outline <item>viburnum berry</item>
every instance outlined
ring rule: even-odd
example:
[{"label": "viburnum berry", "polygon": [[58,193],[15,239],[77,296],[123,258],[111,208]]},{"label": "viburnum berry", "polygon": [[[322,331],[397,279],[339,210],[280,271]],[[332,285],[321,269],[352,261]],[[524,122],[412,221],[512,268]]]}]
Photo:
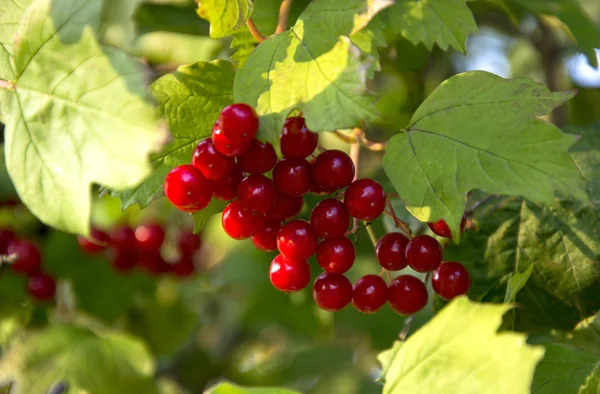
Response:
[{"label": "viburnum berry", "polygon": [[315,160],[312,165],[313,175],[316,183],[324,190],[328,192],[334,192],[349,185],[353,181],[355,173],[355,167],[350,157],[345,153],[339,150],[328,150],[321,153]]},{"label": "viburnum berry", "polygon": [[277,247],[280,253],[289,258],[297,260],[305,260],[312,256],[315,252],[318,244],[318,239],[312,228],[308,222],[301,220],[292,220],[282,227],[277,236]]},{"label": "viburnum berry", "polygon": [[271,282],[276,289],[288,293],[299,291],[305,288],[308,284],[310,280],[310,266],[306,260],[296,260],[288,258],[281,254],[279,254],[272,260],[269,271],[269,277]]},{"label": "viburnum berry", "polygon": [[278,195],[272,180],[263,175],[257,174],[252,174],[242,180],[238,186],[237,195],[237,200],[242,208],[263,214],[265,214],[273,205]]},{"label": "viburnum berry", "polygon": [[118,249],[126,250],[135,248],[136,244],[135,232],[131,227],[127,226],[120,226],[112,230],[110,238],[111,238],[111,245]]},{"label": "viburnum berry", "polygon": [[205,208],[209,203],[212,197],[213,192],[212,185],[197,168],[191,165],[182,165],[170,171],[165,180],[164,186],[165,194],[174,206],[183,211],[188,212],[194,212]]},{"label": "viburnum berry", "polygon": [[346,307],[352,300],[353,289],[351,283],[344,275],[325,272],[318,276],[313,285],[313,297],[318,307],[324,310],[331,311],[337,311]]},{"label": "viburnum berry", "polygon": [[[443,220],[439,220],[435,222],[428,222],[429,227],[433,233],[441,237],[448,238],[452,238],[451,231],[447,223]],[[466,222],[466,218],[467,217],[463,216],[460,225],[460,229],[461,233],[464,230]]]},{"label": "viburnum berry", "polygon": [[267,217],[275,220],[282,221],[286,220],[290,218],[294,217],[300,213],[304,204],[304,198],[300,196],[301,197],[290,197],[278,194],[274,204],[267,213]]},{"label": "viburnum berry", "polygon": [[109,255],[109,259],[114,269],[120,272],[125,272],[129,271],[133,268],[138,264],[138,255],[134,249],[122,248],[116,248],[110,251]]},{"label": "viburnum berry", "polygon": [[441,263],[433,273],[432,278],[432,286],[435,292],[445,300],[449,300],[460,295],[466,294],[469,289],[471,282],[469,273],[462,264],[453,261]]},{"label": "viburnum berry", "polygon": [[265,223],[261,230],[257,231],[251,238],[254,245],[260,250],[267,252],[271,252],[277,250],[277,235],[282,226],[281,222],[273,219],[268,219]]},{"label": "viburnum berry", "polygon": [[316,148],[318,143],[318,134],[310,131],[306,126],[304,117],[291,117],[286,119],[283,128],[281,138],[281,150],[284,157],[293,158],[305,158],[312,154]]},{"label": "viburnum berry", "polygon": [[104,232],[98,229],[92,229],[88,238],[81,236],[77,236],[78,243],[84,252],[92,254],[97,253],[105,250],[107,246],[111,241],[110,237]]},{"label": "viburnum berry", "polygon": [[234,103],[224,108],[221,112],[218,119],[218,123],[225,136],[230,140],[234,142],[249,142],[255,136],[259,126],[259,120],[257,114],[251,106],[243,103]]},{"label": "viburnum berry", "polygon": [[31,275],[37,274],[40,270],[41,256],[39,249],[36,245],[26,240],[17,240],[10,243],[7,251],[9,255],[16,254],[16,259],[11,266],[13,270]]},{"label": "viburnum berry", "polygon": [[136,245],[141,249],[149,251],[156,251],[160,250],[165,238],[165,231],[160,225],[156,224],[144,224],[137,227],[135,231]]},{"label": "viburnum berry", "polygon": [[403,269],[407,266],[406,255],[405,257],[406,248],[410,240],[402,234],[396,232],[392,232],[381,237],[376,246],[376,256],[381,266],[387,270],[396,271]]},{"label": "viburnum berry", "polygon": [[427,290],[423,282],[414,276],[408,275],[402,275],[393,279],[388,288],[388,302],[391,308],[396,312],[402,315],[411,315],[421,310],[426,306],[428,298]]},{"label": "viburnum berry", "polygon": [[441,264],[443,256],[443,251],[441,246],[436,239],[428,235],[420,235],[413,238],[408,244],[405,252],[407,264],[414,270],[421,273],[433,271]]},{"label": "viburnum berry", "polygon": [[195,268],[192,257],[187,256],[182,256],[174,263],[170,265],[170,271],[176,276],[181,278],[188,277],[194,274]]},{"label": "viburnum berry", "polygon": [[240,182],[243,180],[244,176],[243,172],[237,168],[233,168],[235,169],[228,175],[222,179],[217,181],[212,181],[213,188],[214,192],[214,197],[222,201],[229,201],[234,199],[237,195],[237,188]]},{"label": "viburnum berry", "polygon": [[178,250],[182,256],[183,255],[190,256],[197,252],[200,248],[202,243],[200,236],[197,234],[195,234],[190,230],[180,232],[177,242]]},{"label": "viburnum berry", "polygon": [[376,312],[378,310],[386,303],[388,289],[384,280],[379,275],[365,275],[356,282],[353,287],[353,294],[352,303],[355,309],[363,313],[371,314]]},{"label": "viburnum berry", "polygon": [[161,274],[170,271],[170,267],[168,263],[162,258],[161,254],[157,251],[142,251],[138,256],[138,265],[140,266],[150,273],[155,274]]},{"label": "viburnum berry", "polygon": [[311,166],[305,159],[283,159],[276,164],[273,171],[273,181],[279,193],[286,196],[295,197],[300,197],[309,191],[313,182]]},{"label": "viburnum berry", "polygon": [[246,152],[237,157],[237,161],[238,167],[246,173],[261,174],[268,172],[274,167],[277,162],[277,155],[272,145],[268,142],[262,142],[254,138],[250,143],[249,148]]},{"label": "viburnum berry", "polygon": [[212,135],[211,138],[215,148],[218,152],[226,156],[239,156],[245,152],[250,148],[250,141],[246,141],[236,142],[232,141],[225,136],[222,132],[218,124],[214,124],[212,131]]},{"label": "viburnum berry", "polygon": [[318,196],[322,196],[330,194],[330,193],[325,190],[315,181],[313,181],[312,185],[309,191],[313,194]]},{"label": "viburnum berry", "polygon": [[264,224],[265,218],[263,214],[259,214],[251,211],[242,209],[238,201],[233,201],[225,207],[222,216],[222,225],[226,233],[232,238],[240,240],[249,238],[254,234],[261,229]]},{"label": "viburnum berry", "polygon": [[7,254],[8,248],[11,242],[15,241],[17,239],[15,234],[11,230],[5,229],[0,229],[0,254]]},{"label": "viburnum berry", "polygon": [[192,156],[192,165],[200,170],[206,179],[211,180],[218,180],[223,178],[232,172],[235,166],[235,159],[224,155],[217,151],[211,139],[208,138],[201,141],[194,150]]},{"label": "viburnum berry", "polygon": [[350,216],[343,203],[338,200],[329,198],[321,201],[313,208],[310,217],[310,223],[317,236],[324,238],[337,238],[343,236],[349,228],[351,219]]},{"label": "viburnum berry", "polygon": [[355,259],[355,246],[349,238],[344,236],[344,237],[330,239],[326,239],[320,242],[316,250],[316,259],[318,263],[324,270],[328,272],[341,274],[346,272],[353,266]]},{"label": "viburnum berry", "polygon": [[56,284],[54,278],[48,275],[40,273],[29,277],[28,282],[28,291],[31,296],[35,299],[41,301],[46,301],[54,297],[55,292],[56,288]]},{"label": "viburnum berry", "polygon": [[366,221],[372,221],[379,217],[384,212],[386,201],[386,195],[384,190],[379,183],[371,179],[359,179],[351,183],[346,190],[344,196],[344,204],[350,215],[358,219]]}]

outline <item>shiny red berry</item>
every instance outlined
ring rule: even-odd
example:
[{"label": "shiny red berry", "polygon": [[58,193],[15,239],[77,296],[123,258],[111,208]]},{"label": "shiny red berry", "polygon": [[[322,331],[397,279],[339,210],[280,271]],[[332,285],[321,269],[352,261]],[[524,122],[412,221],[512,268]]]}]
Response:
[{"label": "shiny red berry", "polygon": [[13,270],[25,273],[29,275],[33,275],[39,272],[41,261],[41,255],[37,246],[29,241],[23,240],[17,240],[10,243],[8,247],[8,255],[16,254],[17,258],[11,266]]},{"label": "shiny red berry", "polygon": [[242,180],[238,186],[237,195],[237,200],[242,208],[263,214],[265,214],[274,204],[277,194],[275,187],[272,180],[263,175],[257,174],[252,174]]},{"label": "shiny red berry", "polygon": [[382,307],[386,302],[388,289],[384,280],[377,275],[365,275],[356,282],[353,287],[353,295],[352,304],[359,312],[370,314],[374,313]]},{"label": "shiny red berry", "polygon": [[318,263],[324,270],[328,272],[341,274],[346,272],[353,266],[355,259],[355,247],[351,240],[345,236],[331,239],[326,239],[320,242],[316,251],[316,259]]},{"label": "shiny red berry", "polygon": [[179,235],[177,242],[178,249],[181,255],[191,256],[197,252],[200,248],[202,243],[200,235],[193,233],[191,229],[186,231],[182,231]]},{"label": "shiny red berry", "polygon": [[192,160],[192,165],[200,170],[206,179],[213,180],[218,180],[223,178],[232,172],[235,166],[235,159],[224,155],[217,151],[211,139],[209,138],[201,141],[193,151]]},{"label": "shiny red berry", "polygon": [[371,179],[360,179],[353,182],[346,190],[344,196],[344,201],[347,211],[355,218],[366,221],[372,221],[379,217],[384,212],[386,201],[386,195],[384,190],[379,183]]},{"label": "shiny red berry", "polygon": [[264,224],[265,216],[248,210],[243,210],[238,201],[234,201],[227,205],[222,214],[222,225],[226,233],[232,238],[240,240],[250,238],[255,233],[261,229]]},{"label": "shiny red berry", "polygon": [[169,267],[171,272],[176,276],[181,278],[188,277],[194,274],[195,268],[192,258],[185,256],[187,257],[182,257]]},{"label": "shiny red berry", "polygon": [[277,236],[277,247],[281,254],[289,258],[297,260],[305,260],[312,256],[315,252],[318,244],[318,239],[312,228],[308,222],[301,220],[292,220],[282,227]]},{"label": "shiny red berry", "polygon": [[111,240],[111,245],[118,249],[126,250],[127,249],[134,249],[136,246],[136,241],[135,234],[134,230],[130,227],[126,226],[115,227],[110,236]]},{"label": "shiny red berry", "polygon": [[78,236],[77,239],[80,246],[84,252],[91,254],[97,253],[105,250],[107,246],[111,241],[109,236],[104,232],[100,230],[96,229],[92,229],[89,237]]},{"label": "shiny red berry", "polygon": [[7,253],[9,244],[17,239],[15,234],[11,230],[5,229],[0,229],[0,254],[5,254]]},{"label": "shiny red berry", "polygon": [[381,266],[387,270],[396,271],[404,269],[407,265],[405,253],[408,244],[410,240],[402,234],[395,232],[383,235],[376,245],[376,256]]},{"label": "shiny red berry", "polygon": [[325,272],[318,276],[313,285],[313,297],[318,307],[324,310],[331,311],[337,311],[346,307],[352,299],[353,290],[350,282],[344,275]]},{"label": "shiny red berry", "polygon": [[129,271],[135,267],[138,263],[138,255],[134,249],[115,249],[110,251],[109,256],[110,262],[114,269],[120,272],[125,272]]},{"label": "shiny red berry", "polygon": [[41,301],[45,301],[49,300],[54,297],[56,286],[55,280],[51,276],[44,274],[37,274],[32,276],[28,280],[28,291],[31,296],[35,299]]},{"label": "shiny red berry", "polygon": [[310,266],[306,260],[293,260],[279,254],[272,261],[269,271],[269,278],[274,287],[281,291],[289,293],[299,291],[305,288],[308,284],[310,280]]},{"label": "shiny red berry", "polygon": [[432,279],[432,284],[434,291],[444,299],[449,300],[460,295],[466,294],[470,287],[471,282],[469,273],[468,272],[463,265],[457,262],[444,262],[433,272]]},{"label": "shiny red berry", "polygon": [[426,306],[428,299],[428,295],[427,290],[422,281],[415,277],[410,275],[402,275],[395,278],[392,281],[388,289],[388,302],[391,308],[396,312],[402,315],[411,315],[421,310]]},{"label": "shiny red berry", "polygon": [[165,180],[164,187],[165,193],[168,199],[179,209],[185,212],[194,212],[205,208],[209,203],[213,195],[212,185],[197,168],[191,165],[182,165],[170,171]]},{"label": "shiny red berry", "polygon": [[282,226],[281,222],[273,219],[268,219],[262,229],[255,233],[251,238],[254,245],[260,250],[267,252],[271,252],[277,250],[277,235]]},{"label": "shiny red berry", "polygon": [[234,199],[237,195],[237,187],[244,177],[243,172],[236,167],[231,173],[222,179],[217,181],[213,181],[212,184],[214,192],[214,197],[222,201],[229,201]]},{"label": "shiny red berry", "polygon": [[221,130],[217,123],[213,127],[212,134],[211,138],[215,148],[218,152],[226,156],[238,156],[242,154],[247,151],[250,147],[250,141],[233,142],[224,135]]},{"label": "shiny red berry", "polygon": [[435,238],[427,235],[420,235],[413,238],[408,244],[405,252],[407,264],[414,270],[418,272],[429,272],[434,270],[441,264],[443,256],[443,251],[441,246]]},{"label": "shiny red berry", "polygon": [[317,235],[322,238],[337,238],[345,235],[350,225],[351,220],[350,215],[345,208],[343,203],[335,199],[326,199],[319,202],[313,209],[310,216],[310,223]]},{"label": "shiny red berry", "polygon": [[249,148],[245,153],[237,157],[237,161],[238,167],[246,173],[261,174],[268,172],[274,167],[277,162],[277,155],[272,145],[268,142],[262,142],[254,138],[250,143]]},{"label": "shiny red berry", "polygon": [[224,108],[221,112],[218,119],[218,123],[224,134],[228,139],[234,142],[248,142],[256,135],[259,125],[259,120],[257,114],[251,106],[243,103],[235,103]]},{"label": "shiny red berry", "polygon": [[278,194],[274,204],[267,213],[267,217],[275,220],[282,221],[292,218],[299,214],[302,210],[304,203],[303,197],[291,197],[285,196]]},{"label": "shiny red berry", "polygon": [[354,178],[355,172],[355,167],[350,157],[345,153],[339,150],[328,150],[321,153],[315,160],[312,165],[314,178],[317,184],[326,191],[332,192],[350,185]]},{"label": "shiny red berry", "polygon": [[[433,233],[441,237],[448,238],[452,238],[451,231],[447,223],[443,220],[439,220],[435,222],[428,222],[429,227]],[[460,228],[461,232],[464,230],[466,222],[465,216],[463,216],[460,224]]]},{"label": "shiny red berry", "polygon": [[306,126],[304,117],[291,117],[285,120],[282,132],[281,139],[281,149],[283,156],[290,158],[305,158],[312,154],[318,143],[318,134],[310,131]]},{"label": "shiny red berry", "polygon": [[138,248],[149,251],[159,251],[165,239],[165,231],[160,225],[156,224],[145,224],[137,227],[135,231],[136,244]]},{"label": "shiny red berry", "polygon": [[304,159],[283,159],[276,164],[273,173],[273,180],[279,193],[286,196],[294,197],[298,197],[303,195],[309,191],[313,181],[311,167],[309,163]]}]

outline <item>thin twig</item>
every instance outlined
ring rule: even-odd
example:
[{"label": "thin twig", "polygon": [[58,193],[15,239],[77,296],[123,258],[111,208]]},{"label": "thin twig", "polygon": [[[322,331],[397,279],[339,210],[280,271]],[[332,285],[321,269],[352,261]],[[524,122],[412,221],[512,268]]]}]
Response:
[{"label": "thin twig", "polygon": [[410,238],[412,238],[412,232],[408,223],[398,218],[392,205],[390,200],[388,198],[387,202],[388,210],[384,211],[384,213],[385,213],[391,217],[393,221],[396,228],[398,228]]},{"label": "thin twig", "polygon": [[247,27],[249,28],[250,32],[255,39],[260,43],[264,41],[265,41],[266,37],[260,33],[253,21],[252,18],[249,18],[246,23]]},{"label": "thin twig", "polygon": [[343,133],[338,130],[333,131],[334,135],[344,142],[351,144],[355,143],[358,140],[366,149],[378,152],[386,150],[387,142],[380,143],[371,141],[367,139],[363,130],[359,128],[355,128],[353,134],[354,135],[347,135]]},{"label": "thin twig", "polygon": [[282,0],[279,11],[279,17],[277,26],[275,34],[281,33],[287,29],[288,19],[292,4],[292,0]]},{"label": "thin twig", "polygon": [[414,315],[407,317],[404,322],[404,326],[402,331],[400,332],[399,337],[400,341],[405,341],[407,337],[411,327],[414,317]]},{"label": "thin twig", "polygon": [[365,223],[365,227],[367,232],[374,247],[377,245],[378,241],[377,237],[370,223]]}]

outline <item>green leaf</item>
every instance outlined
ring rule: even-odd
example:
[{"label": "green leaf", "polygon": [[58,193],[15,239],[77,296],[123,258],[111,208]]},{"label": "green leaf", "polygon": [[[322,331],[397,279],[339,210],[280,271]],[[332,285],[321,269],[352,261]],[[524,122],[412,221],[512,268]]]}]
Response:
[{"label": "green leaf", "polygon": [[521,272],[515,272],[511,274],[508,279],[506,290],[506,294],[504,299],[504,303],[510,303],[514,302],[519,291],[525,286],[531,275],[533,271],[534,266],[532,263],[525,271]]},{"label": "green leaf", "polygon": [[91,200],[91,184],[96,183],[118,190],[129,188],[139,183],[150,173],[149,154],[159,149],[165,137],[156,124],[154,109],[144,88],[145,75],[139,63],[117,49],[100,46],[94,37],[101,5],[101,0],[68,0],[57,2],[49,0],[36,0],[26,11],[17,33],[21,38],[14,50],[15,62],[16,87],[12,92],[11,112],[6,120],[6,160],[9,173],[22,200],[33,213],[44,222],[62,230],[84,234],[88,232]]},{"label": "green leaf", "polygon": [[153,361],[149,353],[140,342],[122,334],[110,333],[97,334],[80,327],[68,325],[56,325],[34,334],[22,342],[12,347],[0,363],[0,381],[16,380],[12,393],[17,394],[43,394],[59,382],[68,383],[70,393],[117,394],[146,393],[151,394],[157,392],[153,379]]},{"label": "green leaf", "polygon": [[468,35],[479,32],[474,18],[466,3],[473,0],[398,0],[385,14],[386,21],[391,31],[396,34],[401,35],[416,45],[422,42],[427,49],[432,50],[436,43],[442,50],[447,50],[450,46],[461,52],[466,54],[466,42]]},{"label": "green leaf", "polygon": [[251,16],[254,6],[253,1],[249,0],[203,0],[200,4],[197,11],[198,15],[210,22],[210,36],[214,38],[227,37],[242,27]]},{"label": "green leaf", "polygon": [[465,297],[459,297],[451,302],[427,324],[420,329],[405,342],[396,341],[392,348],[380,354],[379,359],[383,366],[383,376],[385,383],[382,394],[412,393],[427,394],[450,394],[509,393],[520,394],[529,393],[535,366],[543,356],[543,348],[527,345],[525,335],[509,332],[497,333],[503,314],[511,307],[507,305],[478,304],[470,301]]},{"label": "green leaf", "polygon": [[230,62],[222,60],[207,62],[199,62],[189,66],[181,66],[173,73],[163,76],[150,86],[151,92],[160,104],[160,110],[166,120],[172,135],[171,142],[165,146],[162,152],[152,156],[153,173],[135,188],[124,192],[114,193],[120,197],[124,208],[136,203],[143,207],[147,206],[153,199],[163,195],[163,183],[166,176],[171,169],[179,165],[190,162],[193,150],[200,141],[210,136],[212,131],[212,127],[216,121],[221,110],[226,106],[232,103],[232,92],[234,72],[233,66]]},{"label": "green leaf", "polygon": [[348,37],[362,30],[379,11],[391,4],[388,0],[354,0],[343,2],[328,0],[315,0],[309,4],[290,31],[273,36],[262,43],[253,51],[245,65],[237,72],[234,84],[234,99],[238,102],[245,102],[254,106],[261,117],[259,138],[276,142],[286,117],[295,109],[301,109],[310,129],[319,131],[354,127],[362,120],[376,119],[379,115],[367,90],[365,83],[375,59],[362,54]]},{"label": "green leaf", "polygon": [[389,141],[384,160],[384,169],[410,212],[422,222],[444,219],[449,225],[457,241],[460,236],[459,226],[463,215],[466,193],[476,188],[491,194],[519,195],[536,202],[552,202],[555,190],[587,200],[583,187],[583,181],[567,151],[575,141],[574,136],[563,133],[553,125],[535,117],[546,114],[573,96],[573,92],[551,93],[545,86],[528,79],[507,80],[486,72],[476,71],[457,75],[444,82],[427,98],[414,114],[405,132],[395,136]]},{"label": "green leaf", "polygon": [[587,182],[586,188],[589,196],[596,206],[600,208],[600,173],[597,168],[600,168],[600,121],[586,127],[572,127],[566,130],[567,132],[581,136],[577,143],[571,147],[570,152],[572,157],[584,178],[586,178]]},{"label": "green leaf", "polygon": [[299,394],[298,392],[280,388],[255,387],[251,388],[248,387],[238,386],[228,383],[221,383],[209,389],[205,394]]},{"label": "green leaf", "polygon": [[224,202],[215,198],[213,198],[209,204],[205,209],[198,211],[193,214],[194,222],[194,233],[199,233],[210,219],[214,215],[221,213],[227,205],[227,202]]}]

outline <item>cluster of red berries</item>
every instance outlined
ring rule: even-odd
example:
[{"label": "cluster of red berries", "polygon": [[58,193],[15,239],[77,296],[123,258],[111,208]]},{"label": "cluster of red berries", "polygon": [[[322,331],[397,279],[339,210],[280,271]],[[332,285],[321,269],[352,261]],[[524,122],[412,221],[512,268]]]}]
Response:
[{"label": "cluster of red berries", "polygon": [[[259,124],[258,117],[252,108],[245,104],[234,104],[224,108],[212,130],[212,138],[201,141],[193,152],[192,164],[179,166],[167,175],[164,186],[166,196],[179,210],[193,212],[206,208],[212,197],[229,202],[222,213],[222,226],[228,235],[237,240],[250,238],[257,248],[264,251],[280,251],[270,265],[270,279],[275,288],[288,293],[304,289],[310,281],[310,267],[307,261],[313,254],[324,271],[313,283],[313,298],[320,308],[331,311],[343,309],[351,302],[358,311],[374,314],[387,300],[396,312],[409,315],[421,309],[421,299],[427,300],[427,292],[423,283],[414,276],[404,275],[393,280],[389,288],[380,276],[368,275],[361,278],[353,286],[344,274],[353,266],[355,258],[355,245],[347,236],[353,218],[367,222],[373,221],[384,212],[387,196],[381,185],[372,179],[355,179],[355,165],[347,154],[338,150],[322,150],[318,155],[313,154],[318,145],[318,134],[310,131],[302,117],[291,117],[286,120],[281,135],[280,145],[283,158],[279,160],[272,144],[255,139]],[[387,258],[381,265],[387,270],[398,270],[407,266],[406,260],[412,260],[411,267],[436,269],[441,264],[441,247],[433,237],[414,239],[411,253],[404,257],[409,238],[401,249],[397,242],[387,242],[403,235],[394,233],[382,238],[377,255]],[[310,192],[317,195],[330,195],[313,207],[309,222],[292,218],[299,214],[304,204],[304,195]],[[431,238],[439,248],[437,258],[421,248],[422,240]],[[440,290],[444,294],[456,293],[456,286],[452,285],[452,291]],[[264,176],[272,170],[271,177]],[[432,261],[439,257],[438,263]]]},{"label": "cluster of red berries", "polygon": [[17,237],[11,230],[5,229],[0,229],[0,255],[7,256],[11,269],[17,272],[28,276],[28,292],[34,299],[42,301],[49,300],[54,296],[56,288],[55,278],[42,271],[41,266],[42,260],[39,248],[31,241]]},{"label": "cluster of red berries", "polygon": [[194,261],[194,256],[199,250],[201,246],[201,238],[190,231],[184,231],[180,233],[177,240],[178,258],[175,262],[169,263],[162,257],[161,248],[165,240],[165,231],[160,225],[152,223],[140,225],[134,229],[128,226],[120,226],[113,229],[109,234],[98,229],[93,229],[89,238],[78,236],[78,243],[84,251],[90,254],[97,254],[106,251],[112,265],[117,271],[124,272],[130,271],[136,267],[140,267],[153,274],[162,274],[171,273],[179,277],[186,277],[191,275],[195,272]]}]

